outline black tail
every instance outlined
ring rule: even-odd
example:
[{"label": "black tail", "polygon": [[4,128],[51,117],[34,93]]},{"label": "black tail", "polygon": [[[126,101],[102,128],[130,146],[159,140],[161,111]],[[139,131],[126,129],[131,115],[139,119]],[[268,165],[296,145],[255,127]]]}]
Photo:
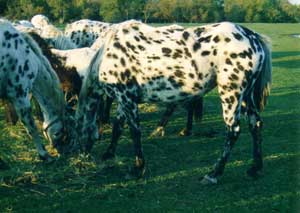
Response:
[{"label": "black tail", "polygon": [[263,62],[263,64],[261,68],[260,73],[256,81],[254,86],[253,97],[254,102],[257,110],[262,111],[264,108],[267,102],[268,95],[269,97],[272,78],[272,67],[271,54],[270,43],[268,38],[264,36],[259,36],[260,40],[265,56]]},{"label": "black tail", "polygon": [[268,38],[264,36],[259,36],[258,38],[262,47],[264,54],[263,64],[258,72],[259,73],[254,85],[250,90],[246,98],[245,96],[243,101],[245,101],[247,106],[251,103],[252,106],[259,112],[263,110],[267,102],[267,97],[269,96],[270,92],[271,83],[272,75],[272,69],[271,54],[270,43]]}]

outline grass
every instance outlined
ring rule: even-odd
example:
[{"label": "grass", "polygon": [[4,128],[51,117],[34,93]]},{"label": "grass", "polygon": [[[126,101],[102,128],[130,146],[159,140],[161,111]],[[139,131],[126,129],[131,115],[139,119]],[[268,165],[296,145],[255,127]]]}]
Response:
[{"label": "grass", "polygon": [[[264,159],[264,171],[261,177],[256,180],[249,179],[245,172],[250,165],[252,148],[251,141],[246,121],[242,120],[242,132],[237,144],[234,148],[225,172],[218,185],[214,186],[201,186],[199,179],[207,173],[219,155],[223,145],[224,137],[224,125],[221,115],[221,108],[218,95],[215,91],[207,95],[205,99],[205,112],[203,120],[200,124],[194,124],[194,135],[186,138],[176,136],[178,131],[185,125],[185,110],[178,109],[167,127],[166,136],[162,138],[148,139],[148,135],[155,127],[164,108],[151,105],[141,107],[141,113],[143,140],[143,146],[147,162],[148,170],[145,178],[140,180],[126,180],[126,175],[133,162],[132,147],[131,141],[127,128],[121,138],[117,153],[118,157],[108,164],[103,164],[99,159],[108,144],[111,132],[110,127],[104,131],[104,140],[97,142],[90,156],[73,156],[67,159],[58,159],[54,164],[46,165],[38,160],[36,150],[28,137],[22,125],[10,126],[5,123],[3,108],[0,108],[0,150],[1,156],[10,166],[9,170],[0,171],[0,212],[186,212],[300,212],[300,50],[300,39],[289,35],[294,34],[300,34],[300,24],[245,24],[250,28],[267,35],[272,39],[273,47],[273,86],[268,105],[262,115],[264,122],[264,141],[263,145]],[[214,130],[217,134],[210,134]]]}]

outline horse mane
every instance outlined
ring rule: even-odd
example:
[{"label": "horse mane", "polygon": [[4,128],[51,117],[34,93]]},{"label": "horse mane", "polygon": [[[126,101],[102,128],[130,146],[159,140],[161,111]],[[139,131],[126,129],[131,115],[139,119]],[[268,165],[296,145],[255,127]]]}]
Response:
[{"label": "horse mane", "polygon": [[59,36],[58,36],[54,38],[52,38],[53,44],[54,42],[54,47],[57,49],[65,50],[70,49],[74,49],[78,47],[71,41],[71,39],[66,37],[62,35],[61,35]]},{"label": "horse mane", "polygon": [[[52,86],[51,90],[53,94],[53,97],[57,97],[56,103],[61,105],[58,106],[62,106],[64,105],[64,101],[63,94],[61,90],[59,79],[46,57],[43,54],[41,49],[37,43],[30,35],[26,33],[22,33],[24,39],[31,49],[40,60],[42,62],[39,64],[40,68],[39,69],[43,71],[41,72],[46,72],[51,79]],[[44,85],[42,84],[44,83],[35,81],[34,84],[35,84]],[[39,74],[37,75],[42,75],[39,71]]]},{"label": "horse mane", "polygon": [[51,47],[41,36],[34,32],[30,32],[29,34],[39,45],[43,53],[49,61],[51,65],[55,71],[60,81],[63,91],[68,92],[73,92],[77,94],[79,94],[81,88],[82,82],[82,81],[75,67],[69,68],[65,67],[62,62],[63,58],[52,53],[51,51]]}]

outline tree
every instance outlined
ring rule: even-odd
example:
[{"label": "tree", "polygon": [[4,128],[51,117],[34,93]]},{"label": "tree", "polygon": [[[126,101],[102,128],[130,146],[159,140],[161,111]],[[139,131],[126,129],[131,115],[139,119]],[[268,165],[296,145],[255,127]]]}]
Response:
[{"label": "tree", "polygon": [[7,9],[5,12],[5,14],[8,18],[13,19],[25,19],[29,20],[33,15],[43,13],[45,12],[46,4],[46,2],[44,1],[40,1],[38,5],[36,2],[37,1],[27,0],[12,0],[7,3]]},{"label": "tree", "polygon": [[174,22],[176,19],[174,14],[176,7],[177,0],[161,0],[157,2],[157,9],[155,13],[152,15],[160,21],[167,22]]},{"label": "tree", "polygon": [[48,0],[48,5],[50,6],[52,15],[53,15],[54,19],[56,19],[60,24],[64,23],[71,18],[69,17],[72,16],[72,9],[74,9],[74,7],[72,7],[72,3],[68,2],[70,1],[60,0]]},{"label": "tree", "polygon": [[3,16],[7,9],[7,1],[5,0],[0,0],[0,16]]},{"label": "tree", "polygon": [[103,0],[101,3],[100,12],[100,16],[102,16],[104,21],[109,22],[113,22],[120,21],[122,16],[119,11],[118,6],[118,1],[116,0]]}]

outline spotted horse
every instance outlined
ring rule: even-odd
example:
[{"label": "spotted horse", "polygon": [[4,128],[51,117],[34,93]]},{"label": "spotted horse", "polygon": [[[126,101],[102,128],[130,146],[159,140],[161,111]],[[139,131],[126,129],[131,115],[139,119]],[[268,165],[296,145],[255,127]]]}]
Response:
[{"label": "spotted horse", "polygon": [[[187,110],[187,116],[186,127],[179,132],[179,136],[188,136],[192,134],[193,119],[199,122],[202,118],[203,112],[203,98],[201,97],[199,98],[195,98],[192,100],[185,103],[184,106]],[[172,104],[167,104],[166,108],[160,120],[157,125],[156,129],[150,134],[150,139],[151,137],[164,136],[165,134],[165,128],[177,107],[177,104],[171,103]],[[132,19],[127,21],[112,25],[107,29],[101,33],[97,39],[90,48],[93,49],[98,50],[103,44],[107,35],[109,35],[110,31],[122,26],[123,25],[127,25],[131,23],[131,22],[135,23],[137,21]],[[112,102],[111,98],[107,97],[104,106],[103,120],[102,118],[103,123],[109,123],[109,113]],[[182,26],[174,24],[170,25],[158,27],[156,28],[160,30],[171,31],[183,31],[184,29]]]},{"label": "spotted horse", "polygon": [[22,27],[25,31],[32,30],[39,34],[41,37],[47,40],[47,42],[57,49],[61,49],[65,50],[69,49],[73,49],[77,48],[77,44],[76,46],[69,38],[64,35],[64,32],[59,29],[52,24],[51,23],[47,17],[41,14],[39,14],[32,17],[31,22],[33,26],[34,27],[27,27],[27,29],[22,25],[17,26],[17,27],[22,29]]},{"label": "spotted horse", "polygon": [[183,31],[160,30],[139,22],[133,22],[116,29],[107,39],[94,58],[90,66],[87,78],[84,82],[80,95],[76,115],[78,135],[75,144],[82,143],[88,148],[92,146],[97,132],[95,126],[95,113],[99,104],[99,96],[104,93],[117,99],[118,104],[116,117],[113,123],[112,138],[107,150],[102,157],[103,161],[114,157],[118,140],[121,134],[125,119],[129,127],[134,146],[135,164],[132,171],[137,177],[141,177],[145,171],[145,161],[142,149],[140,123],[138,108],[138,103],[145,102],[160,102],[172,103],[188,101],[195,97],[200,97],[217,87],[221,101],[224,121],[226,126],[226,137],[223,152],[211,171],[202,180],[202,184],[215,184],[223,173],[231,151],[238,138],[240,131],[240,118],[243,102],[243,109],[247,114],[250,130],[253,140],[253,164],[247,172],[254,177],[263,167],[261,141],[262,122],[259,113],[265,106],[271,82],[271,56],[267,38],[237,24],[225,22],[187,29]]},{"label": "spotted horse", "polygon": [[10,101],[16,109],[17,113],[36,146],[40,158],[48,162],[54,160],[44,147],[42,143],[42,139],[36,126],[31,112],[30,93],[36,98],[41,107],[44,118],[43,127],[43,132],[46,138],[61,152],[66,148],[63,143],[64,139],[67,135],[66,126],[66,117],[64,117],[64,110],[65,104],[63,94],[59,84],[58,77],[52,69],[47,59],[42,54],[41,50],[31,37],[16,30],[11,23],[6,20],[0,19],[0,42],[2,46],[0,54],[0,98]]},{"label": "spotted horse", "polygon": [[66,38],[69,38],[78,48],[83,47],[91,47],[98,37],[104,34],[110,28],[111,24],[103,22],[90,20],[88,19],[83,19],[74,22],[67,25],[64,32]]}]

